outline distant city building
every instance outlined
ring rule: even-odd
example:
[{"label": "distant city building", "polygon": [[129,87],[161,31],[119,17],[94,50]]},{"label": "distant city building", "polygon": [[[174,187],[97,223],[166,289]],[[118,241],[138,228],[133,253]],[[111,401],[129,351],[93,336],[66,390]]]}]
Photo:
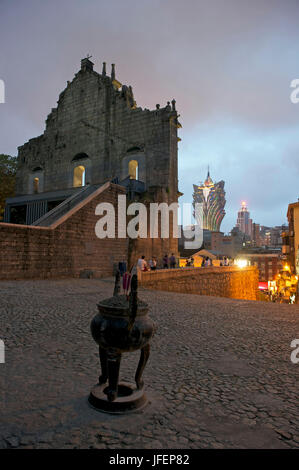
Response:
[{"label": "distant city building", "polygon": [[225,211],[224,208],[226,204],[224,186],[224,181],[216,182],[214,183],[208,170],[207,178],[204,183],[199,185],[193,185],[194,190],[193,197],[193,204],[195,208],[195,203],[203,203],[203,211],[202,215],[203,217],[202,224],[200,220],[196,220],[202,227],[204,229],[213,232],[219,232],[221,223],[225,215]]},{"label": "distant city building", "polygon": [[262,246],[261,245],[261,239],[260,228],[260,224],[254,223],[253,222],[252,229],[252,238],[253,246],[258,247]]},{"label": "distant city building", "polygon": [[271,252],[263,251],[265,252],[260,252],[242,253],[242,256],[246,258],[250,263],[250,265],[257,266],[259,270],[259,280],[265,282],[273,280],[276,278],[279,272],[283,267],[283,262],[281,253],[277,252]]},{"label": "distant city building", "polygon": [[260,246],[269,246],[273,247],[282,246],[282,232],[284,232],[288,228],[284,225],[280,225],[282,226],[269,227],[265,226],[261,226],[260,229]]},{"label": "distant city building", "polygon": [[287,214],[289,225],[288,230],[283,231],[282,234],[283,243],[282,247],[282,251],[290,265],[291,271],[294,273],[299,274],[299,201],[294,203],[289,204]]},{"label": "distant city building", "polygon": [[242,202],[242,204],[239,212],[238,213],[237,221],[236,225],[240,230],[243,233],[251,238],[252,236],[252,225],[253,223],[251,218],[250,220],[250,214],[247,208],[246,202]]},{"label": "distant city building", "polygon": [[259,248],[260,247],[276,248],[282,246],[282,233],[286,230],[287,226],[283,225],[272,227],[264,226],[254,222],[250,217],[246,202],[242,202],[241,208],[238,213],[236,225],[233,230],[238,229],[244,236],[245,246],[243,243],[243,246]]},{"label": "distant city building", "polygon": [[222,232],[210,232],[210,238],[204,232],[204,248],[210,250],[214,253],[220,256],[226,256],[230,258],[235,258],[238,254],[246,245],[246,236],[239,231],[239,229],[234,228],[229,235],[226,235]]}]

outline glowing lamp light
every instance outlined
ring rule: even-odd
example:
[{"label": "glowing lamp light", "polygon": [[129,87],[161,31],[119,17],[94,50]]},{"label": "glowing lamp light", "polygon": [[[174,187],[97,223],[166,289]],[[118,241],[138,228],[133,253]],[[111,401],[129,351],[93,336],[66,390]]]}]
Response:
[{"label": "glowing lamp light", "polygon": [[243,268],[247,266],[248,265],[248,261],[245,259],[238,259],[237,261],[236,259],[236,264],[239,268]]}]

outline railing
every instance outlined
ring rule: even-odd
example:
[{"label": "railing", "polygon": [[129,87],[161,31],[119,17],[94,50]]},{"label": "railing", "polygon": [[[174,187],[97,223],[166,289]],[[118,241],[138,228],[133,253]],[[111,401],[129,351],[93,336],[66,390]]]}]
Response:
[{"label": "railing", "polygon": [[80,190],[68,198],[51,210],[34,222],[32,225],[37,226],[49,226],[51,225],[70,210],[87,197],[91,194],[97,189],[98,189],[99,185],[89,185],[84,187]]}]

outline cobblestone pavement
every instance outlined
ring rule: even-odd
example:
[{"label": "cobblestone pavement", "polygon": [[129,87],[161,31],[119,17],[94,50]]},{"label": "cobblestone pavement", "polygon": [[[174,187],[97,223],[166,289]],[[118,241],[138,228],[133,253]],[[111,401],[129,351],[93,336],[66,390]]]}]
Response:
[{"label": "cobblestone pavement", "polygon": [[[6,363],[0,365],[0,448],[155,448],[299,448],[298,390],[299,365],[290,361],[290,342],[299,336],[299,306],[267,303],[163,292],[140,290],[140,298],[151,304],[151,316],[159,326],[152,343],[152,352],[144,374],[147,393],[151,403],[145,410],[134,415],[114,416],[100,413],[88,406],[87,399],[91,387],[96,383],[99,370],[97,347],[91,337],[89,326],[99,300],[112,295],[113,285],[110,280],[61,280],[57,281],[17,281],[0,283],[0,338],[5,341]],[[121,367],[121,379],[132,381],[139,354],[132,353],[123,355]]]}]

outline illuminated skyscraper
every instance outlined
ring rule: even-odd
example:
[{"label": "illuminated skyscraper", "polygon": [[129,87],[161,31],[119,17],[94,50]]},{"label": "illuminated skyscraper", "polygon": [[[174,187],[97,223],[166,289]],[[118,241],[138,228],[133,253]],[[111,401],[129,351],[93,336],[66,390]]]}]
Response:
[{"label": "illuminated skyscraper", "polygon": [[193,185],[194,189],[193,198],[193,205],[195,208],[195,203],[202,203],[202,223],[197,219],[197,223],[204,229],[212,231],[220,231],[220,226],[225,214],[224,208],[226,204],[224,186],[224,181],[214,183],[208,170],[207,178],[203,184],[198,185]]},{"label": "illuminated skyscraper", "polygon": [[241,205],[240,211],[238,213],[237,221],[236,226],[239,227],[240,231],[246,235],[250,237],[252,236],[252,219],[250,219],[250,214],[247,208],[246,202],[243,201]]}]

